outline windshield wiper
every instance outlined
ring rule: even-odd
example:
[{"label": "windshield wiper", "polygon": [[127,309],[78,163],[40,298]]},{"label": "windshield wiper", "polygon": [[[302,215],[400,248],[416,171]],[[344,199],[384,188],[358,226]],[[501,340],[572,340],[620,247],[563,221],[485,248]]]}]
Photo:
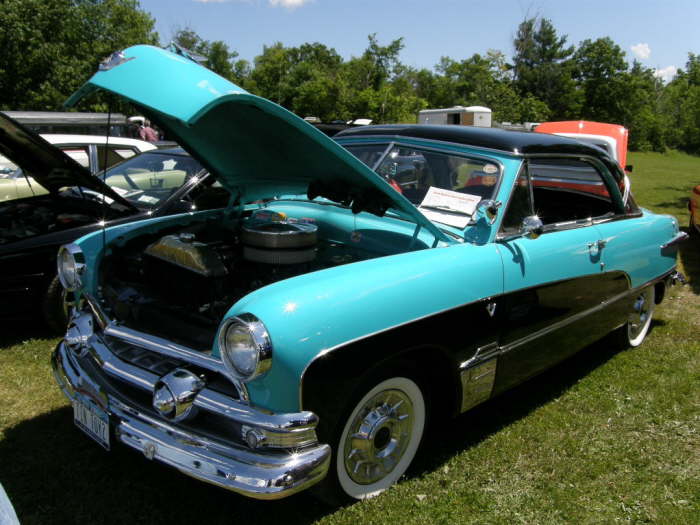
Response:
[{"label": "windshield wiper", "polygon": [[473,215],[462,210],[451,207],[447,205],[422,205],[418,207],[420,208],[450,213],[457,215],[465,216],[470,217]]}]

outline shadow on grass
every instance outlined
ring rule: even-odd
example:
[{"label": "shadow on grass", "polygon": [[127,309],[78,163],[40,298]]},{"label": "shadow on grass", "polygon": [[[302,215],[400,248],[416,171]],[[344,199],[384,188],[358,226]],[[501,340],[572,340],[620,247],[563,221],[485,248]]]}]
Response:
[{"label": "shadow on grass", "polygon": [[101,523],[105,524],[140,523],[155,524],[204,523],[208,525],[229,523],[308,523],[319,519],[332,510],[303,493],[278,501],[263,502],[250,499],[189,478],[173,469],[155,462],[149,462],[141,454],[118,444],[108,453],[74,426],[71,407],[66,407],[23,422],[9,429],[0,443],[0,478],[23,524]]},{"label": "shadow on grass", "polygon": [[688,198],[686,194],[685,196],[680,196],[674,200],[669,200],[662,202],[658,202],[650,203],[657,211],[664,212],[668,212],[668,210],[679,211],[686,211],[687,209]]},{"label": "shadow on grass", "polygon": [[[310,523],[336,511],[316,501],[311,495],[302,493],[283,500],[266,502],[252,500],[195,480],[159,463],[147,461],[140,453],[117,444],[108,454],[73,425],[71,407],[66,407],[23,422],[7,430],[0,444],[0,479],[11,499],[22,523],[127,523],[170,524],[205,522],[209,525],[237,522],[253,524],[283,521],[289,523]],[[442,421],[432,427],[426,438],[426,444],[408,473],[413,476],[439,469],[446,460],[473,446],[563,394],[582,378],[611,359],[619,352],[609,338],[594,344],[537,377],[449,422],[449,432]],[[654,321],[652,327],[662,325],[664,321]]]},{"label": "shadow on grass", "polygon": [[[437,469],[453,456],[477,444],[511,424],[525,417],[531,412],[557,398],[592,371],[608,361],[621,351],[610,336],[589,346],[538,376],[465,413],[449,423],[449,431],[445,432],[445,425],[439,423],[431,428],[424,442],[429,444],[424,448],[411,469],[412,475],[433,471]],[[663,323],[653,320],[651,329]]]},{"label": "shadow on grass", "polygon": [[39,322],[31,320],[23,320],[12,321],[0,321],[0,351],[5,348],[16,345],[28,340],[36,338],[57,338],[59,334],[50,330],[42,320]]}]

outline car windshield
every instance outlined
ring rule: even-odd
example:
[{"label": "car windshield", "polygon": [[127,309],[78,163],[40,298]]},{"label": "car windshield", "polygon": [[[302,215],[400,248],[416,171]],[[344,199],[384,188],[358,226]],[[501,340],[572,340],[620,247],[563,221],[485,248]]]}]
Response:
[{"label": "car windshield", "polygon": [[18,169],[17,165],[5,157],[0,155],[0,178],[10,178]]},{"label": "car windshield", "polygon": [[99,175],[106,183],[126,200],[140,208],[150,209],[154,208],[171,196],[188,181],[203,170],[200,163],[181,150],[169,150],[161,151],[155,150],[146,152],[125,161],[107,170],[105,174]]},{"label": "car windshield", "polygon": [[490,199],[494,197],[500,183],[501,169],[499,165],[490,160],[406,146],[394,145],[388,150],[388,144],[373,144],[371,145],[344,145],[348,150],[373,169],[395,189],[416,206],[420,205],[431,188],[436,188],[470,196],[479,199]]}]

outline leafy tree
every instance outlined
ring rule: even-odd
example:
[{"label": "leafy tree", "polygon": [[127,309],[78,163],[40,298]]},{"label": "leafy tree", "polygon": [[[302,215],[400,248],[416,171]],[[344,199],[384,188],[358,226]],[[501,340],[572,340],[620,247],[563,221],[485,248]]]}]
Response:
[{"label": "leafy tree", "polygon": [[4,0],[0,12],[0,25],[3,29],[0,35],[0,78],[5,79],[0,85],[0,108],[10,110],[60,110],[64,100],[95,72],[100,61],[113,52],[135,44],[158,43],[158,35],[154,31],[154,20],[139,8],[137,0]]},{"label": "leafy tree", "polygon": [[208,41],[201,38],[192,28],[186,27],[176,31],[173,37],[173,42],[205,59],[204,65],[216,73],[231,81],[240,85],[244,84],[250,72],[250,67],[247,61],[243,60],[236,60],[238,53],[229,49],[228,45],[222,41]]},{"label": "leafy tree", "polygon": [[625,116],[625,108],[629,77],[626,73],[628,68],[624,51],[608,37],[593,41],[587,40],[582,42],[574,55],[575,69],[575,76],[583,92],[584,101],[581,110],[580,118],[593,119],[606,122],[617,123],[624,121]]},{"label": "leafy tree", "polygon": [[551,21],[547,19],[530,18],[521,22],[513,42],[515,50],[512,68],[515,86],[522,97],[529,94],[545,103],[550,108],[553,119],[577,118],[581,107],[581,96],[572,75],[574,66],[572,58],[574,47],[566,45],[567,37],[558,35]]}]

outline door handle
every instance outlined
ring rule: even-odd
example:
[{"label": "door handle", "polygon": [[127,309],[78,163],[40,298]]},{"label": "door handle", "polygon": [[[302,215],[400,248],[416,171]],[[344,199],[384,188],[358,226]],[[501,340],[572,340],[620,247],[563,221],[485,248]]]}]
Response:
[{"label": "door handle", "polygon": [[599,251],[603,249],[607,244],[607,240],[600,239],[602,240],[598,240],[595,242],[588,243],[588,248],[590,249],[594,247],[596,247]]}]

